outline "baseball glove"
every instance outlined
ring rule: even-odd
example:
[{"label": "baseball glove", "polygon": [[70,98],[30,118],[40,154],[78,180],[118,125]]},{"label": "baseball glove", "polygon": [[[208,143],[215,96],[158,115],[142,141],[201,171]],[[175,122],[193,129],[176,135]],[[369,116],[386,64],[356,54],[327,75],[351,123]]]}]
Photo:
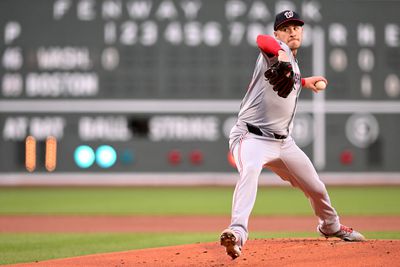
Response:
[{"label": "baseball glove", "polygon": [[273,90],[277,92],[280,97],[286,98],[290,94],[293,89],[294,81],[294,74],[290,62],[278,61],[270,67],[264,74],[265,77],[273,87]]}]

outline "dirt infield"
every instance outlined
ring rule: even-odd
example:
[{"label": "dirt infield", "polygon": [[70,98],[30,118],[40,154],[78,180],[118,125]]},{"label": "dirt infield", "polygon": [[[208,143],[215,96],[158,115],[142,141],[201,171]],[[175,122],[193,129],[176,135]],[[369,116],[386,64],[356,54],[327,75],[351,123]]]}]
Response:
[{"label": "dirt infield", "polygon": [[319,239],[269,239],[267,240],[251,240],[246,244],[241,257],[233,261],[225,254],[223,248],[216,242],[177,246],[161,248],[139,250],[123,252],[92,255],[65,259],[52,260],[34,263],[13,265],[15,266],[62,267],[82,266],[89,267],[94,266],[98,267],[153,266],[294,266],[298,267],[319,266],[350,266],[354,267],[361,266],[400,266],[400,241],[390,241],[376,240],[359,243],[350,243],[337,240],[331,241]]},{"label": "dirt infield", "polygon": [[[225,254],[224,249],[217,242],[205,243],[121,252],[90,255],[79,257],[13,265],[11,266],[35,266],[39,267],[54,266],[60,267],[103,266],[121,267],[130,266],[296,266],[300,267],[307,266],[400,266],[400,240],[371,240],[360,243],[350,243],[341,241],[337,239],[328,240],[322,239],[269,239],[251,240],[247,242],[241,257],[233,261]],[[220,232],[229,222],[229,217],[193,216],[174,217],[170,216],[72,216],[0,216],[0,232],[7,232],[110,232]],[[317,221],[315,217],[252,217],[250,223],[251,231],[314,231]],[[369,217],[341,217],[342,222],[361,231],[400,231],[400,216],[384,217]]]}]

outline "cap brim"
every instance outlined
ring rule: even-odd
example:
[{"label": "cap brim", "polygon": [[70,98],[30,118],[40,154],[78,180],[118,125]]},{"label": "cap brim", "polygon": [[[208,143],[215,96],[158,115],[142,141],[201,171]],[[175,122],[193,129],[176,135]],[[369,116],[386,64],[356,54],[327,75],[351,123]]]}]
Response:
[{"label": "cap brim", "polygon": [[304,25],[304,21],[303,21],[299,19],[291,18],[293,19],[288,19],[284,21],[277,25],[276,26],[274,30],[275,30],[275,31],[279,29],[280,26],[281,28],[281,26],[290,22],[297,22],[301,25],[299,26],[303,26]]}]

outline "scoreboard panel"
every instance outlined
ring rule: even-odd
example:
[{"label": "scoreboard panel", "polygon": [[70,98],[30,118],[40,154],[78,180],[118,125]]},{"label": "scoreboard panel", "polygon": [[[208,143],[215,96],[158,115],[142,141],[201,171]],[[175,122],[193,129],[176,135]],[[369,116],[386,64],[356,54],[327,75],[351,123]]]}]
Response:
[{"label": "scoreboard panel", "polygon": [[[299,12],[305,21],[303,45],[299,52],[299,63],[303,76],[324,75],[329,81],[327,91],[316,95],[303,89],[295,122],[294,139],[310,157],[319,171],[330,173],[377,173],[381,176],[394,175],[400,181],[400,166],[398,162],[400,147],[396,134],[400,129],[400,21],[397,12],[400,7],[399,1],[335,0],[306,1],[210,0],[98,0],[2,0],[0,7],[0,177],[26,175],[24,164],[24,140],[30,134],[38,140],[38,162],[36,171],[50,176],[59,173],[78,175],[94,173],[120,173],[131,174],[162,173],[185,174],[195,173],[232,174],[236,172],[229,160],[228,135],[251,77],[258,51],[255,42],[256,34],[271,33],[275,13],[285,9],[293,9]],[[52,173],[44,173],[44,140],[51,135],[58,139],[57,169]],[[111,165],[101,165],[99,147],[106,146],[117,156]],[[80,162],[88,152],[92,157],[86,167]]]}]

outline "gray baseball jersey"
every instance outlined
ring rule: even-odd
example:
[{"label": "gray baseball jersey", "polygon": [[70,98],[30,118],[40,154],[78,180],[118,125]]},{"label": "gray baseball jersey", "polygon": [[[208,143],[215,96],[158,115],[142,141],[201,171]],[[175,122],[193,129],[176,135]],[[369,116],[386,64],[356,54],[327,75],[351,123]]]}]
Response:
[{"label": "gray baseball jersey", "polygon": [[264,76],[265,71],[274,63],[277,61],[277,57],[270,58],[262,52],[260,52],[251,81],[246,94],[242,101],[236,125],[232,129],[230,135],[230,140],[229,144],[231,149],[239,140],[241,135],[247,131],[246,123],[256,126],[261,130],[264,136],[256,137],[263,139],[273,138],[273,134],[285,135],[289,135],[293,127],[293,120],[297,106],[297,100],[301,90],[301,79],[299,67],[296,60],[288,46],[284,43],[278,40],[281,47],[288,55],[293,68],[295,80],[294,90],[285,98],[278,96]]}]

